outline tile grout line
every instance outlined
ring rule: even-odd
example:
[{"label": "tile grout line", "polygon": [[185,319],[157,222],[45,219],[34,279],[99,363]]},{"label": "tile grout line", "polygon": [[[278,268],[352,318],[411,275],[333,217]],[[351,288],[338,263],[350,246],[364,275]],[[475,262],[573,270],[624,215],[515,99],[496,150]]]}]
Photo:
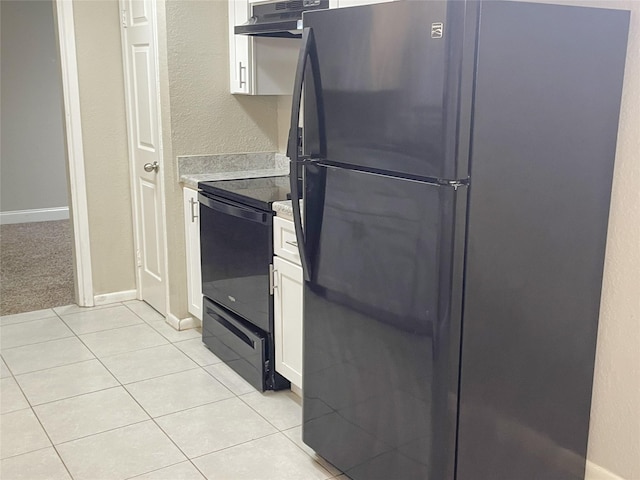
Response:
[{"label": "tile grout line", "polygon": [[[94,358],[87,359],[83,360],[79,360],[64,364],[35,370],[30,371],[21,373],[14,374],[14,377],[22,376],[54,369],[54,368],[58,368],[72,365],[76,365],[80,363],[87,362],[95,359],[95,355]],[[92,351],[90,353],[93,355]],[[72,337],[67,337],[70,338]]]},{"label": "tile grout line", "polygon": [[228,446],[199,455],[193,457],[193,460],[199,459],[204,457],[210,455],[218,453],[243,445],[245,445],[254,441],[263,439],[280,434],[281,432],[277,431],[268,434],[262,435],[258,437],[248,440],[232,445]]},{"label": "tile grout line", "polygon": [[[31,343],[26,344],[22,345],[13,346],[13,347],[2,348],[3,352],[5,350],[9,350],[22,347],[38,345],[52,341],[61,340],[69,338],[76,336],[74,332],[69,329],[72,335],[49,339],[44,341]],[[67,329],[69,328],[64,324]],[[50,318],[48,319],[54,319],[52,318],[54,317]],[[26,323],[28,322],[23,322]]]},{"label": "tile grout line", "polygon": [[[170,468],[183,463],[187,463],[189,461],[187,460],[182,460],[182,461],[163,467],[145,472],[136,475],[131,477],[127,477],[123,480],[134,480],[144,475],[147,475],[156,472],[158,472],[166,468]],[[203,475],[200,471],[196,466],[192,464],[197,471],[202,474],[205,479],[207,479],[207,477]]]},{"label": "tile grout line", "polygon": [[[107,429],[105,430],[89,434],[83,436],[60,442],[54,444],[52,441],[53,446],[63,446],[74,442],[79,440],[83,440],[89,438],[93,436],[99,435],[117,430],[135,425],[143,423],[148,422],[152,419],[148,418],[146,419],[137,421],[124,425]],[[113,388],[119,388],[118,386]],[[148,415],[146,411],[144,413]]]}]

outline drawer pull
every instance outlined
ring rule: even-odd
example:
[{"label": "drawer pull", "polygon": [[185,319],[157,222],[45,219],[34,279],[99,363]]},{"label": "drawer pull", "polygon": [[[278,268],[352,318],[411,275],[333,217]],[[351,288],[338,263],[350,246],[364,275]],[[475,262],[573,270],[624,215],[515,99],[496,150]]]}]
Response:
[{"label": "drawer pull", "polygon": [[298,247],[298,245],[296,241],[285,241],[285,243],[292,246],[296,248]]}]

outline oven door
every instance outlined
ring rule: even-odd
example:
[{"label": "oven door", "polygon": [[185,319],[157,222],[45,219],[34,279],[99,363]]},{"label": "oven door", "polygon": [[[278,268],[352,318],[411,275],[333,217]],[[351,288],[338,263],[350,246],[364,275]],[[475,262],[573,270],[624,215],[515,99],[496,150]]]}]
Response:
[{"label": "oven door", "polygon": [[271,331],[273,303],[270,294],[270,264],[272,260],[272,231],[273,213],[259,210],[224,199],[208,196],[201,192],[199,196],[200,208],[202,287],[203,295],[218,303],[267,332]]}]

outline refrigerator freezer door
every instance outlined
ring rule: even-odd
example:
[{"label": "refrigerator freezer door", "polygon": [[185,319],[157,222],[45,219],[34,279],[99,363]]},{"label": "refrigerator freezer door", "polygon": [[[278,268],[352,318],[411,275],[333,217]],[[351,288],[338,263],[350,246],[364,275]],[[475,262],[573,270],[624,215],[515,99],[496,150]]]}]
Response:
[{"label": "refrigerator freezer door", "polygon": [[[459,86],[466,2],[429,1],[419,2],[410,1],[313,12],[304,14],[304,25],[314,30],[322,85],[321,95],[325,111],[327,151],[326,158],[333,162],[422,177],[450,179],[466,178],[466,163],[459,172],[456,155],[456,137],[458,132]],[[315,156],[319,154],[315,92],[309,74],[305,96],[305,153]]]},{"label": "refrigerator freezer door", "polygon": [[452,479],[459,348],[459,294],[452,284],[454,261],[459,259],[455,233],[465,205],[466,187],[453,188],[314,164],[307,167],[305,186],[305,216],[311,280],[304,283],[304,367],[303,440],[317,452],[354,479]]}]

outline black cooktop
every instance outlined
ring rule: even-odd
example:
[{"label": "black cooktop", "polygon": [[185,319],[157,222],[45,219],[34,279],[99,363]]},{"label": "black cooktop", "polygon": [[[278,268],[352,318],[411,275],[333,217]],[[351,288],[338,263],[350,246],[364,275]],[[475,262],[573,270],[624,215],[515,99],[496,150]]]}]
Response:
[{"label": "black cooktop", "polygon": [[279,176],[275,177],[268,177],[234,180],[222,180],[199,182],[198,185],[199,189],[209,194],[239,203],[261,209],[267,211],[271,211],[271,204],[276,201],[281,201],[290,199],[290,185],[288,176]]}]

